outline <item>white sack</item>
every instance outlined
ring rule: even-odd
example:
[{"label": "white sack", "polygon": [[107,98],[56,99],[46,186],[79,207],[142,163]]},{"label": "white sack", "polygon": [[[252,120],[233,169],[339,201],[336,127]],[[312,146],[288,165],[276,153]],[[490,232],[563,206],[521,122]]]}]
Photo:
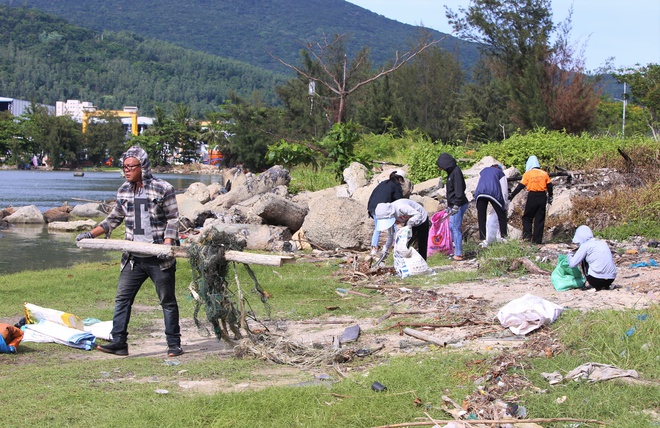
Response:
[{"label": "white sack", "polygon": [[508,327],[515,335],[524,335],[544,325],[550,324],[556,320],[563,310],[563,307],[534,295],[530,294],[524,296],[513,300],[499,310],[497,317],[503,327]]}]

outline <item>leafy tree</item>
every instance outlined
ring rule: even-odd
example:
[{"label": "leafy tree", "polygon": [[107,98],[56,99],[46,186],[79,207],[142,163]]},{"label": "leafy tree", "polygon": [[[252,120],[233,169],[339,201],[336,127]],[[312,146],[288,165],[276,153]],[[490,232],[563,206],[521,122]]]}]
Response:
[{"label": "leafy tree", "polygon": [[461,125],[458,118],[460,111],[460,92],[464,79],[460,66],[452,54],[435,46],[420,53],[396,72],[391,75],[392,96],[395,101],[393,118],[398,127],[404,127],[410,129],[418,129],[430,136],[432,140],[451,141],[455,140]]},{"label": "leafy tree", "polygon": [[459,8],[462,17],[448,9],[447,16],[454,29],[459,35],[468,40],[481,43],[486,53],[491,59],[489,63],[496,77],[505,83],[508,101],[514,123],[523,129],[530,129],[536,126],[548,126],[547,110],[542,97],[541,88],[538,83],[545,80],[544,70],[549,48],[549,40],[553,27],[549,0],[471,0],[469,9]]},{"label": "leafy tree", "polygon": [[461,96],[463,109],[461,116],[462,133],[466,142],[470,141],[481,142],[496,141],[504,139],[516,132],[516,127],[510,120],[510,116],[507,104],[507,93],[502,80],[496,79],[491,69],[487,65],[487,58],[482,58],[472,71],[471,80],[464,85]]},{"label": "leafy tree", "polygon": [[45,107],[32,104],[26,116],[29,120],[25,127],[25,134],[26,140],[32,142],[31,153],[42,152],[49,155],[49,159],[55,169],[65,166],[70,167],[76,166],[83,151],[83,136],[79,125],[70,116],[58,116],[50,115]]},{"label": "leafy tree", "polygon": [[97,165],[102,163],[106,157],[112,158],[116,161],[120,158],[126,147],[126,133],[124,129],[120,118],[111,112],[106,112],[88,125],[85,140],[84,152],[88,160]]},{"label": "leafy tree", "polygon": [[546,64],[546,74],[545,85],[542,90],[544,101],[547,107],[550,125],[550,129],[563,130],[573,134],[592,129],[595,120],[596,112],[600,99],[601,90],[596,90],[595,86],[598,82],[596,78],[591,78],[586,75],[584,63],[584,52],[576,53],[576,47],[571,44],[569,35],[571,30],[572,8],[568,18],[558,26],[558,36],[550,55]]},{"label": "leafy tree", "polygon": [[[289,80],[283,85],[277,87],[276,92],[282,102],[284,110],[284,122],[287,126],[287,133],[290,138],[296,140],[311,139],[319,139],[332,127],[333,105],[333,93],[323,85],[316,85],[315,81],[299,73],[297,76]],[[314,61],[307,50],[301,50],[300,67],[305,70],[311,75],[320,76],[322,71],[319,63]]]},{"label": "leafy tree", "polygon": [[227,129],[229,125],[228,114],[221,112],[214,111],[206,114],[206,119],[207,119],[206,123],[201,126],[199,137],[200,142],[204,143],[210,149],[219,149],[224,154],[228,147],[228,134]]},{"label": "leafy tree", "polygon": [[231,98],[231,102],[226,104],[224,108],[231,118],[231,122],[228,126],[228,131],[231,135],[226,146],[227,150],[223,152],[224,158],[223,162],[230,166],[240,164],[253,171],[262,171],[270,165],[266,157],[269,146],[282,139],[282,110],[265,105],[262,100],[253,99],[250,103],[235,96]]},{"label": "leafy tree", "polygon": [[[427,32],[417,45],[401,55],[397,52],[390,65],[383,67],[375,72],[370,70],[369,51],[366,47],[356,53],[355,57],[349,61],[345,46],[345,36],[337,35],[330,39],[326,36],[318,43],[309,42],[305,45],[308,55],[320,66],[309,69],[291,64],[279,58],[273,57],[287,67],[292,69],[309,81],[313,81],[324,87],[334,95],[332,123],[343,123],[348,108],[347,103],[347,98],[364,86],[380,78],[397,70],[421,52],[439,42],[441,40],[431,40],[431,34]],[[320,68],[320,73],[315,72]]]},{"label": "leafy tree", "polygon": [[[595,89],[595,82],[587,78],[584,73],[583,51],[578,54],[569,40],[572,11],[570,9],[568,19],[557,27],[553,26],[549,0],[471,0],[468,9],[458,8],[461,15],[447,9],[447,15],[456,32],[469,40],[482,43],[489,60],[488,64],[496,78],[502,81],[512,122],[524,132],[537,127],[553,129],[564,129],[572,133],[579,133],[592,127],[600,94]],[[554,30],[558,31],[556,44],[551,45],[550,40]]]},{"label": "leafy tree", "polygon": [[602,100],[598,107],[594,126],[594,130],[600,134],[612,136],[613,135],[624,135],[628,136],[641,135],[648,133],[648,127],[645,112],[641,106],[633,104],[628,104],[626,109],[625,126],[625,132],[623,132],[623,108],[622,101],[616,101]]},{"label": "leafy tree", "polygon": [[28,159],[30,154],[35,153],[33,150],[33,145],[30,140],[24,137],[22,124],[25,122],[24,118],[17,119],[8,111],[0,112],[0,157],[5,158],[6,162],[15,164],[24,163]]},{"label": "leafy tree", "polygon": [[660,65],[656,64],[649,64],[645,66],[623,69],[614,75],[621,82],[627,82],[630,86],[630,91],[633,100],[641,105],[645,111],[647,124],[651,131],[655,140],[658,141],[660,137]]}]

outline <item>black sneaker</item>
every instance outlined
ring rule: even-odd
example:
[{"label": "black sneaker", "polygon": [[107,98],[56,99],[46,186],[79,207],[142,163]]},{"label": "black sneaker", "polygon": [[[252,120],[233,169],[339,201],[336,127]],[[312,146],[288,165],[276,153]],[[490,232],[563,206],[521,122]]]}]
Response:
[{"label": "black sneaker", "polygon": [[169,357],[174,357],[182,355],[184,352],[180,346],[171,346],[169,347],[168,348],[168,352],[167,352]]},{"label": "black sneaker", "polygon": [[114,342],[107,345],[98,345],[97,348],[100,351],[111,354],[122,356],[128,356],[128,345],[125,343],[114,343]]}]

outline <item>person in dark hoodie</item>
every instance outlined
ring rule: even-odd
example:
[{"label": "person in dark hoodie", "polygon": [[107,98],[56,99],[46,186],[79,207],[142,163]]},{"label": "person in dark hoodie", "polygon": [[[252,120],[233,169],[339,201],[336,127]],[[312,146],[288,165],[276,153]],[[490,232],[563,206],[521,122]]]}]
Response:
[{"label": "person in dark hoodie", "polygon": [[[151,173],[149,160],[146,152],[142,148],[135,146],[128,149],[122,159],[126,182],[121,185],[117,193],[117,202],[113,210],[100,224],[90,231],[79,234],[75,240],[92,239],[101,235],[109,236],[111,232],[125,221],[125,239],[138,242],[171,245],[177,245],[179,220],[178,207],[173,186],[166,181],[154,178]],[[151,256],[125,252],[122,256],[113,317],[112,342],[106,345],[96,346],[99,351],[117,355],[128,355],[127,330],[133,302],[143,283],[149,278],[153,281],[163,312],[167,345],[167,355],[171,357],[183,354],[180,336],[179,311],[175,293],[175,281],[176,259]]]},{"label": "person in dark hoodie", "polygon": [[597,290],[605,290],[609,289],[617,274],[617,269],[614,263],[611,251],[607,243],[604,241],[594,238],[592,230],[586,224],[578,227],[572,240],[574,244],[580,245],[575,254],[569,254],[568,261],[570,268],[575,267],[579,265],[589,285]]},{"label": "person in dark hoodie", "polygon": [[538,244],[542,244],[546,212],[546,204],[552,204],[553,198],[553,188],[551,180],[547,172],[540,169],[540,165],[536,156],[530,156],[527,161],[526,166],[526,171],[523,175],[521,181],[510,195],[509,202],[524,188],[528,190],[527,200],[522,218],[523,228],[522,234],[524,240],[528,240]]},{"label": "person in dark hoodie", "polygon": [[[405,174],[403,170],[398,169],[391,172],[388,179],[381,182],[376,186],[372,192],[368,201],[368,213],[370,217],[374,219],[374,230],[371,243],[371,255],[374,256],[377,254],[380,235],[382,229],[378,227],[378,220],[375,215],[375,211],[378,204],[383,203],[390,203],[396,200],[403,198],[402,184],[404,181]],[[387,253],[393,245],[394,235],[394,226],[387,227],[388,233],[386,242],[383,248],[383,253]]]},{"label": "person in dark hoodie", "polygon": [[499,164],[495,164],[483,169],[480,173],[480,177],[475,192],[479,231],[480,238],[483,247],[487,246],[486,233],[487,207],[489,203],[493,208],[498,218],[500,234],[502,238],[507,238],[507,214],[508,192],[508,184],[507,179]]},{"label": "person in dark hoodie", "polygon": [[436,163],[439,169],[446,171],[448,176],[446,182],[446,195],[450,226],[454,248],[453,260],[458,261],[463,260],[462,235],[462,227],[463,217],[468,205],[468,200],[465,194],[466,186],[463,174],[461,170],[457,165],[456,161],[452,156],[447,153],[442,153],[438,158]]}]

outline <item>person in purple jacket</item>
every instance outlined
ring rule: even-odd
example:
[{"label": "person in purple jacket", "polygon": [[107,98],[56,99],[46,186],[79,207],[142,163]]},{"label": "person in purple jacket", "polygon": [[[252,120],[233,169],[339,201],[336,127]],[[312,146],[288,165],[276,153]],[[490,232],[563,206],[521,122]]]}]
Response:
[{"label": "person in purple jacket", "polygon": [[501,237],[506,239],[507,235],[507,218],[508,186],[507,179],[502,170],[502,168],[498,163],[485,168],[480,173],[480,177],[474,195],[475,195],[480,239],[482,242],[482,246],[487,246],[486,235],[486,225],[488,204],[492,206],[497,216],[498,220]]}]

